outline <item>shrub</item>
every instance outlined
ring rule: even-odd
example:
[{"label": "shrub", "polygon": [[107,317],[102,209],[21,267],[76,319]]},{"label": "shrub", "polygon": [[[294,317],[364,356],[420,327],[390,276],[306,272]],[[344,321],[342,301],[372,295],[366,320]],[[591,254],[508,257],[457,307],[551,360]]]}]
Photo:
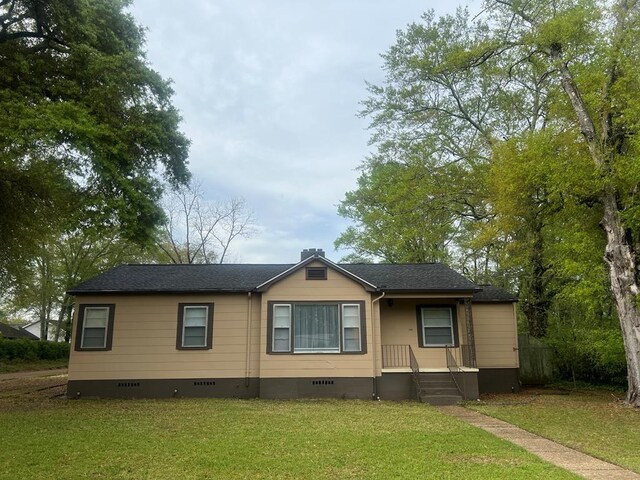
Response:
[{"label": "shrub", "polygon": [[42,359],[47,360],[59,359],[68,357],[70,347],[68,343],[63,343],[22,339],[6,339],[0,338],[0,359],[15,360],[25,360],[30,361]]},{"label": "shrub", "polygon": [[612,328],[599,328],[585,328],[568,331],[563,335],[553,331],[549,339],[549,343],[554,349],[556,365],[561,378],[580,380],[592,383],[618,385],[623,386],[626,382],[626,361],[622,339],[620,331]]}]

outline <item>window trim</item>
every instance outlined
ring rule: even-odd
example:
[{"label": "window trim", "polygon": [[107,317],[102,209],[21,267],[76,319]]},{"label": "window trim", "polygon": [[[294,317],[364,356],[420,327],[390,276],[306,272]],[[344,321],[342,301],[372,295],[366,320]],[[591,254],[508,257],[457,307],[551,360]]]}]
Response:
[{"label": "window trim", "polygon": [[[178,306],[177,325],[176,344],[176,349],[181,350],[207,350],[212,349],[213,329],[214,303],[179,303]],[[207,307],[207,312],[206,317],[207,319],[205,333],[206,344],[203,346],[187,346],[183,345],[184,339],[184,314],[187,307]]]},{"label": "window trim", "polygon": [[[280,355],[360,355],[367,354],[365,301],[356,300],[324,301],[298,301],[278,300],[278,301],[267,301],[267,354]],[[295,334],[295,330],[293,318],[295,304],[300,305],[337,305],[339,314],[339,351],[300,351],[296,352],[293,345],[293,339]],[[360,317],[360,351],[344,351],[344,339],[342,315],[343,305],[358,305]],[[274,351],[274,307],[277,305],[290,305],[290,342],[288,351]]]},{"label": "window trim", "polygon": [[[343,303],[340,307],[340,314],[342,349],[340,350],[346,353],[356,352],[360,352],[362,349],[362,319],[357,327],[345,327],[344,322],[344,313],[345,307],[352,307],[354,306],[358,308],[358,314],[361,319],[362,317],[361,312],[361,308],[360,304],[352,303]],[[357,328],[359,333],[358,338],[358,350],[346,350],[346,343],[345,328]]]},{"label": "window trim", "polygon": [[[459,347],[459,337],[457,317],[457,306],[454,304],[421,304],[416,306],[417,327],[418,339],[418,346],[421,348],[432,348]],[[424,333],[424,328],[422,316],[422,309],[443,309],[449,309],[451,317],[452,323],[451,327],[453,331],[453,343],[450,345],[441,345],[429,344],[425,342]]]},{"label": "window trim", "polygon": [[[78,315],[74,351],[108,351],[112,349],[112,344],[115,309],[115,304],[78,304]],[[85,312],[87,308],[108,308],[107,322],[105,336],[105,345],[102,347],[86,347],[82,346],[82,343],[84,335]]]},{"label": "window trim", "polygon": [[[292,333],[293,329],[292,324],[293,305],[284,303],[274,303],[271,308],[272,308],[272,326],[271,330],[272,334],[271,347],[271,351],[275,353],[287,353],[292,351]],[[288,317],[289,317],[288,334],[288,350],[275,350],[275,326],[273,326],[273,320],[275,312],[276,307],[287,307],[289,312]],[[283,327],[277,327],[280,328],[285,328]]]}]

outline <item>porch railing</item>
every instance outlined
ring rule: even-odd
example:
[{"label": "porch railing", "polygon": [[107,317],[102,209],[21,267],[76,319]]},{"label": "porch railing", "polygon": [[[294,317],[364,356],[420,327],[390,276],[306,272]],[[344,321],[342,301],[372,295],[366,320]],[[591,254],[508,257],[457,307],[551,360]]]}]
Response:
[{"label": "porch railing", "polygon": [[[411,367],[411,359],[410,355],[411,345],[382,345],[382,368],[404,368]],[[457,366],[464,367],[476,368],[476,364],[473,357],[473,351],[469,345],[461,345],[458,347],[447,347],[447,350],[451,355]]]},{"label": "porch railing", "polygon": [[410,359],[410,345],[382,345],[382,364],[383,368],[405,368],[411,366]]},{"label": "porch railing", "polygon": [[462,367],[472,368],[476,368],[476,364],[475,359],[473,354],[473,350],[471,346],[466,344],[462,344],[457,347],[446,347],[447,351],[451,355],[457,366]]},{"label": "porch railing", "polygon": [[[382,368],[404,368],[411,367],[410,349],[410,345],[399,344],[391,345],[382,345]],[[467,367],[476,368],[476,364],[474,360],[473,350],[469,345],[463,344],[458,347],[447,347],[447,350],[455,362],[458,367]]]},{"label": "porch railing", "polygon": [[412,378],[414,382],[416,390],[417,399],[419,400],[421,395],[420,368],[419,365],[411,347],[412,346],[408,346],[411,371],[412,371]]},{"label": "porch railing", "polygon": [[445,347],[446,353],[446,359],[447,367],[454,382],[463,399],[467,399],[466,390],[467,392],[466,383],[466,376],[456,360],[452,347]]}]

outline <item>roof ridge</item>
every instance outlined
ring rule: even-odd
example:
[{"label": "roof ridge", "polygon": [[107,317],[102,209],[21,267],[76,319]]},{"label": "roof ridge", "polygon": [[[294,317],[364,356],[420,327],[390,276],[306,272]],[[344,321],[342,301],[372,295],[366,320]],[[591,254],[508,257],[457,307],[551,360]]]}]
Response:
[{"label": "roof ridge", "polygon": [[224,264],[216,263],[193,263],[189,264],[185,263],[126,263],[115,266],[115,268],[126,266],[160,267],[200,267],[223,266],[275,266],[296,265],[293,263],[222,263]]},{"label": "roof ridge", "polygon": [[412,262],[390,263],[367,263],[361,262],[363,263],[338,263],[338,265],[375,265],[382,266],[386,265],[391,266],[403,266],[426,265],[446,265],[442,262]]}]

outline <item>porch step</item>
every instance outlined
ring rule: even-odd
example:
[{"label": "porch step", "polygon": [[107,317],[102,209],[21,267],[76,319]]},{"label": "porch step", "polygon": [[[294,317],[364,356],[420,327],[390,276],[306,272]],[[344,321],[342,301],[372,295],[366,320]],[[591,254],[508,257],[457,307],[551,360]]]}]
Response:
[{"label": "porch step", "polygon": [[424,380],[420,380],[419,384],[420,384],[421,388],[425,388],[432,387],[440,388],[455,387],[455,383],[453,382],[451,378],[450,378],[446,381],[438,381]]},{"label": "porch step", "polygon": [[425,402],[440,405],[449,405],[454,404],[461,400],[460,393],[455,383],[452,378],[450,373],[444,373],[439,372],[435,373],[421,374],[419,380],[420,392],[421,396],[430,399]]},{"label": "porch step", "polygon": [[447,405],[456,405],[462,401],[462,397],[459,395],[438,395],[424,394],[420,396],[420,402],[432,405],[436,405],[440,406]]},{"label": "porch step", "polygon": [[446,382],[451,381],[451,374],[448,372],[432,372],[426,373],[422,372],[418,375],[420,375],[420,380],[423,381],[423,380],[431,382],[436,381],[444,381]]},{"label": "porch step", "polygon": [[427,395],[459,395],[459,391],[458,391],[457,387],[453,386],[453,387],[448,386],[446,387],[441,387],[427,386],[425,387],[421,387],[421,393]]}]

